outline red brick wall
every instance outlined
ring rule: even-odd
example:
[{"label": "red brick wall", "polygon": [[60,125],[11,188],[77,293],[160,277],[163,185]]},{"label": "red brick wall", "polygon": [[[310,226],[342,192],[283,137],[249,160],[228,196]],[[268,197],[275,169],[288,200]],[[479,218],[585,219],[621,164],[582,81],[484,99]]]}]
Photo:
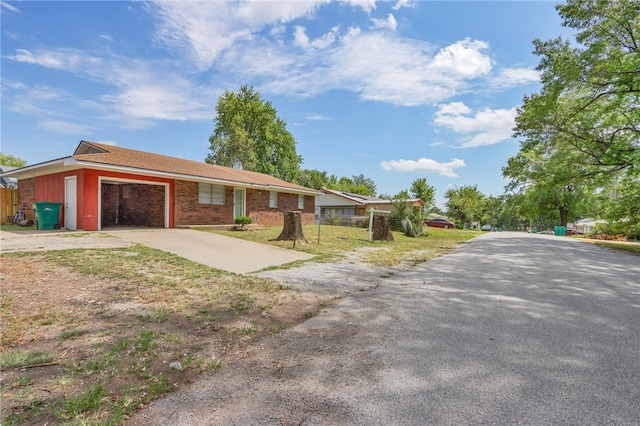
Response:
[{"label": "red brick wall", "polygon": [[164,227],[165,219],[164,210],[165,194],[165,190],[164,186],[155,185],[133,184],[121,185],[120,198],[119,221],[119,225],[130,225],[156,227]]},{"label": "red brick wall", "polygon": [[269,207],[269,191],[260,191],[251,189],[247,189],[247,207],[247,215],[252,218],[253,222],[266,226],[279,226],[283,225],[283,211],[302,211],[302,221],[303,225],[314,224],[314,219],[315,197],[311,196],[305,196],[304,209],[298,209],[298,195],[289,193],[278,192],[278,206],[274,208]]},{"label": "red brick wall", "polygon": [[18,199],[19,207],[25,215],[25,219],[35,220],[35,215],[33,210],[32,203],[36,201],[35,196],[35,178],[29,178],[27,179],[22,179],[18,181]]},{"label": "red brick wall", "polygon": [[[175,225],[226,225],[233,224],[234,213],[233,206],[234,198],[233,187],[227,186],[225,190],[225,205],[217,205],[199,204],[198,199],[199,188],[197,182],[175,181]],[[265,226],[279,226],[283,224],[283,211],[298,211],[298,198],[297,194],[278,193],[278,208],[269,208],[269,191],[252,189],[246,189],[246,215],[252,218],[253,223],[261,224]],[[305,196],[305,204],[302,216],[303,224],[314,224],[314,207],[315,196]]]},{"label": "red brick wall", "polygon": [[165,220],[164,215],[165,190],[164,186],[127,183],[119,184],[103,183],[101,190],[102,195],[101,202],[102,209],[101,216],[102,227],[119,225],[124,226],[135,226],[164,227]]},{"label": "red brick wall", "polygon": [[233,224],[233,187],[225,187],[225,205],[209,204],[199,204],[199,186],[197,182],[191,182],[175,180],[175,225],[214,225]]},{"label": "red brick wall", "polygon": [[119,198],[119,185],[109,184],[103,183],[101,187],[101,223],[102,227],[114,226],[118,223],[116,219],[118,214]]}]

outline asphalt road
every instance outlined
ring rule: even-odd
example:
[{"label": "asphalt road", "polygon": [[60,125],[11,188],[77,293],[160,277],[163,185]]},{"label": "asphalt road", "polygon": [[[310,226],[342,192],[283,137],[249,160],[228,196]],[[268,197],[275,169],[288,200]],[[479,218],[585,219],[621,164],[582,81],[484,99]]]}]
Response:
[{"label": "asphalt road", "polygon": [[344,294],[340,302],[299,326],[259,342],[238,362],[185,390],[156,402],[133,418],[131,424],[153,424],[161,419],[172,424],[226,424],[249,425],[315,424],[402,425],[524,424],[529,425],[640,425],[640,257],[558,237],[510,233],[487,233],[445,256],[406,270],[395,270],[383,276],[368,290]]}]

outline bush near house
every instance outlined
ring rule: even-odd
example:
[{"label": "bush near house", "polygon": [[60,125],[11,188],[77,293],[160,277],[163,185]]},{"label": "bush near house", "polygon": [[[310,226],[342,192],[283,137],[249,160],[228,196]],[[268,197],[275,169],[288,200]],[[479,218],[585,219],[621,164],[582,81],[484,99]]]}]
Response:
[{"label": "bush near house", "polygon": [[252,219],[250,217],[246,216],[237,216],[236,218],[235,216],[234,222],[236,225],[240,225],[240,228],[238,229],[242,230],[246,224],[247,225],[248,225],[252,223]]}]

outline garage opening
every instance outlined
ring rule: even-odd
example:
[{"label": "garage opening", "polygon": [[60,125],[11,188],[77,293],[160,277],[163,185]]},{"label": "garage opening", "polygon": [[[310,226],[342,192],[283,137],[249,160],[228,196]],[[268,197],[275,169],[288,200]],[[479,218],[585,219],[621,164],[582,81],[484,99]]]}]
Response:
[{"label": "garage opening", "polygon": [[132,227],[144,227],[163,228],[167,227],[167,213],[166,184],[152,184],[105,179],[101,179],[101,204],[100,214],[101,220],[101,228],[121,226]]}]

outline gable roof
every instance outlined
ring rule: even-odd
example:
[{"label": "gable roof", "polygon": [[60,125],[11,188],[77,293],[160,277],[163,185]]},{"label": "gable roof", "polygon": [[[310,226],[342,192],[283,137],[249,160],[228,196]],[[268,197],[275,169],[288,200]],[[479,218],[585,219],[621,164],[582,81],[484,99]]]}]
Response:
[{"label": "gable roof", "polygon": [[414,204],[416,203],[424,206],[424,202],[421,198],[402,200],[394,200],[386,199],[341,191],[322,188],[322,192],[326,194],[333,195],[340,197],[354,203],[354,204],[361,205],[386,204],[390,204],[395,201],[403,201]]},{"label": "gable roof", "polygon": [[241,187],[253,187],[270,190],[277,190],[312,195],[317,195],[321,192],[309,188],[287,182],[266,174],[205,163],[125,148],[82,140],[72,156],[16,170],[13,174],[17,176],[21,170],[26,169],[32,170],[41,167],[56,165],[69,168],[79,168],[86,167],[147,175],[160,176],[177,179],[233,185]]}]

